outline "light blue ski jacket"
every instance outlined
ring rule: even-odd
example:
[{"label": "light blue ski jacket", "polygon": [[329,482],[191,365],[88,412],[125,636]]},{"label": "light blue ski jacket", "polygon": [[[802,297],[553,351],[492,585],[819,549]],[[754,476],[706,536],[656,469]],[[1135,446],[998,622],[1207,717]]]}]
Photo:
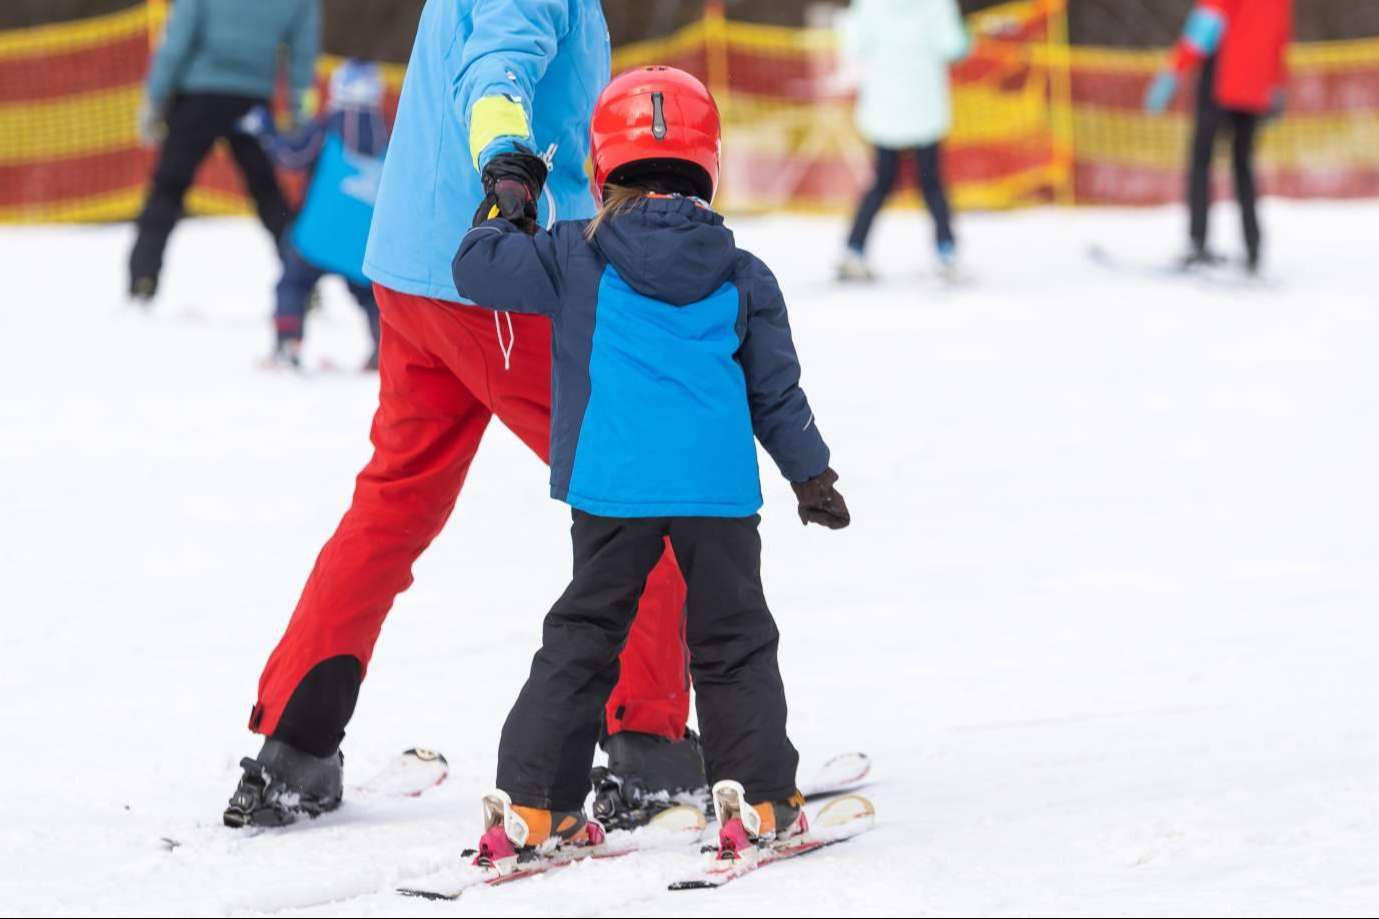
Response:
[{"label": "light blue ski jacket", "polygon": [[490,157],[521,144],[540,154],[554,146],[552,167],[538,211],[542,222],[592,216],[594,201],[584,167],[589,151],[589,124],[595,100],[610,76],[610,40],[599,0],[426,0],[407,69],[393,133],[387,153],[364,262],[365,273],[372,280],[401,292],[464,303],[451,276],[451,260],[483,197],[480,172]]}]

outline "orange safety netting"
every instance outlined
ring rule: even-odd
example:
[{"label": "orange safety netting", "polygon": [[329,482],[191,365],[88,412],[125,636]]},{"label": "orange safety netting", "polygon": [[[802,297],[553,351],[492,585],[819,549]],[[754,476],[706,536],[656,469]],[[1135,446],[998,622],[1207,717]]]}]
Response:
[{"label": "orange safety netting", "polygon": [[[968,17],[975,40],[971,56],[953,69],[954,129],[946,144],[946,169],[959,207],[999,208],[1046,202],[1148,204],[1179,199],[1190,118],[1187,99],[1161,118],[1144,115],[1141,105],[1144,88],[1166,53],[1069,45],[1065,0],[1013,0]],[[0,222],[127,219],[137,213],[154,155],[137,144],[134,123],[143,79],[166,13],[166,0],[150,0],[106,16],[0,32]],[[826,24],[802,29],[732,21],[710,0],[701,19],[664,38],[621,46],[614,51],[614,70],[651,62],[680,66],[703,77],[720,101],[725,125],[722,206],[730,210],[837,209],[851,205],[870,174],[870,151],[853,128],[850,92],[840,85],[836,35]],[[1379,195],[1379,38],[1297,44],[1291,52],[1288,116],[1264,131],[1260,152],[1264,191],[1304,198]],[[204,164],[187,204],[192,213],[240,213],[248,208],[239,178],[223,150]],[[403,67],[388,65],[389,111],[395,106]],[[323,78],[338,61],[323,57],[319,70]]]},{"label": "orange safety netting", "polygon": [[[108,15],[23,29],[0,30],[0,223],[125,220],[138,214],[156,153],[139,145],[135,120],[150,59],[166,18],[166,0],[153,0]],[[251,210],[240,177],[222,143],[201,166],[185,206],[193,214],[245,213]],[[390,113],[401,85],[401,66],[384,67]],[[339,59],[323,56],[317,71],[323,82]],[[290,196],[300,192],[301,176],[281,176]]]}]

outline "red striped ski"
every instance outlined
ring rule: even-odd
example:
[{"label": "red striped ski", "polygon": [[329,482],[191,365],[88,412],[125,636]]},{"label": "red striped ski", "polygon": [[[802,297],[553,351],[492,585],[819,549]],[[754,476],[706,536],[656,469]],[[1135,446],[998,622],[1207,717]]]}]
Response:
[{"label": "red striped ski", "polygon": [[[681,805],[662,811],[646,826],[635,831],[613,831],[602,845],[562,848],[543,854],[533,854],[515,870],[503,873],[495,869],[463,864],[397,889],[404,896],[435,900],[457,900],[465,891],[478,887],[503,885],[554,871],[582,861],[621,857],[644,849],[674,846],[698,841],[706,825],[703,815],[697,808]],[[467,860],[477,853],[467,849],[460,857]]]},{"label": "red striped ski", "polygon": [[708,861],[698,875],[670,884],[667,889],[674,891],[716,888],[771,864],[805,855],[848,840],[872,828],[875,820],[875,810],[870,801],[859,795],[844,795],[824,806],[812,820],[810,828],[805,834],[772,846],[764,846],[744,853],[745,857],[726,864],[717,858],[717,849],[708,850]]}]

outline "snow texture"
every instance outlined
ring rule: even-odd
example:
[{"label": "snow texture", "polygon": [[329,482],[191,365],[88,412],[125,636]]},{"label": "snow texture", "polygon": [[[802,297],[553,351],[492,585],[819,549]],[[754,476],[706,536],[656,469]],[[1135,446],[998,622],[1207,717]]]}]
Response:
[{"label": "snow texture", "polygon": [[[734,220],[741,241],[774,267],[788,296],[807,387],[855,519],[843,533],[799,526],[789,488],[764,461],[765,582],[780,626],[793,736],[809,767],[850,749],[874,756],[875,832],[714,892],[668,893],[664,886],[697,857],[691,848],[591,863],[445,905],[400,899],[393,886],[448,866],[478,835],[479,796],[491,784],[498,730],[538,642],[541,618],[568,576],[567,509],[547,499],[545,469],[509,432],[494,424],[449,526],[424,557],[384,632],[345,747],[354,782],[417,743],[446,752],[451,779],[419,800],[360,799],[309,825],[251,835],[218,826],[241,757],[258,749],[245,727],[260,670],[364,460],[377,379],[344,371],[297,377],[253,367],[266,348],[274,259],[263,231],[247,220],[189,221],[174,236],[163,293],[150,316],[121,303],[129,227],[4,228],[0,248],[6,291],[0,371],[0,725],[0,913],[31,915],[1363,915],[1379,907],[1379,434],[1379,305],[1374,244],[1379,204],[1267,204],[1269,282],[1255,286],[1127,276],[1090,263],[1093,242],[1133,260],[1169,256],[1184,227],[1179,211],[1045,210],[963,217],[959,229],[974,282],[949,290],[930,276],[928,228],[913,212],[887,213],[876,230],[877,287],[840,288],[829,272],[845,228],[835,219]],[[308,364],[352,365],[366,355],[364,320],[334,280],[308,330]],[[1235,238],[1234,208],[1217,211],[1218,239]]]}]

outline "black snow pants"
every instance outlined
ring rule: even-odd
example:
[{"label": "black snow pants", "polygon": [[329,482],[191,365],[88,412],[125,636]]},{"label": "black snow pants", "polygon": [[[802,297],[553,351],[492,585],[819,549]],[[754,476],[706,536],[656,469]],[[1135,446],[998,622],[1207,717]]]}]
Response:
[{"label": "black snow pants", "polygon": [[761,586],[759,518],[680,517],[620,519],[573,511],[574,577],[544,621],[542,646],[533,659],[530,674],[502,730],[496,783],[519,805],[577,811],[584,803],[604,706],[618,678],[618,655],[627,637],[647,575],[660,558],[668,536],[687,584],[686,636],[708,781],[734,779],[744,784],[750,802],[785,800],[794,793],[798,756],[786,733],[786,699],[777,661],[778,633]]},{"label": "black snow pants", "polygon": [[156,282],[161,271],[164,251],[170,234],[183,213],[183,201],[199,167],[218,139],[225,138],[243,176],[249,193],[255,203],[260,220],[278,242],[281,238],[291,215],[268,156],[256,138],[237,129],[237,122],[256,105],[267,105],[267,100],[244,96],[212,93],[181,93],[172,98],[167,115],[167,135],[162,146],[144,207],[136,222],[137,236],[130,258],[130,279],[149,278]]},{"label": "black snow pants", "polygon": [[[945,244],[954,242],[951,212],[941,170],[941,144],[935,143],[914,148],[921,194],[934,223],[936,244]],[[876,162],[873,185],[860,202],[848,240],[848,247],[858,252],[863,251],[874,220],[892,191],[899,170],[901,150],[877,146],[875,150]]]},{"label": "black snow pants", "polygon": [[1261,242],[1253,161],[1256,135],[1260,117],[1257,113],[1223,108],[1216,100],[1214,91],[1216,60],[1213,56],[1203,66],[1197,93],[1194,129],[1191,147],[1191,164],[1188,180],[1188,195],[1190,215],[1190,239],[1195,251],[1205,251],[1208,237],[1208,219],[1211,200],[1210,185],[1212,161],[1216,137],[1224,126],[1230,130],[1232,138],[1232,163],[1235,193],[1239,204],[1248,259],[1252,265],[1258,262]]}]

